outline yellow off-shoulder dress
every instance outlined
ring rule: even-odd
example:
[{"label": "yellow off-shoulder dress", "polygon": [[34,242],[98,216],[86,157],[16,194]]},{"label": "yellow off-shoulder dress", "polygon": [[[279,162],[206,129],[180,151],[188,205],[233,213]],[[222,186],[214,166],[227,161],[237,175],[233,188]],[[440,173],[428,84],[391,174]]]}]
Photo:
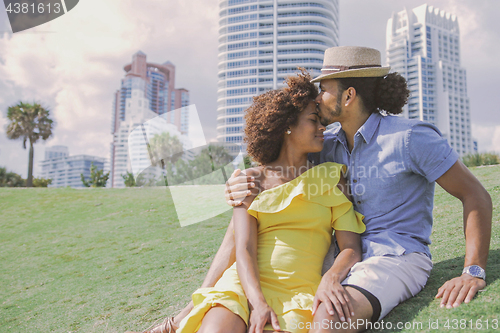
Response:
[{"label": "yellow off-shoulder dress", "polygon": [[[322,264],[331,242],[332,229],[361,233],[366,229],[362,221],[363,216],[353,210],[353,205],[337,187],[340,175],[345,166],[337,163],[327,162],[311,168],[291,181],[260,193],[254,200],[247,211],[258,220],[258,251],[257,258],[261,288],[267,302],[276,313],[282,330],[294,333],[308,332],[308,325],[312,320],[312,307],[314,296],[321,279]],[[200,288],[192,296],[194,308],[181,322],[177,333],[192,333],[198,330],[204,316],[212,306],[221,305],[238,315],[248,324],[249,312],[247,300],[238,276],[235,263],[227,270],[213,288]],[[264,329],[273,331],[270,324]]]}]

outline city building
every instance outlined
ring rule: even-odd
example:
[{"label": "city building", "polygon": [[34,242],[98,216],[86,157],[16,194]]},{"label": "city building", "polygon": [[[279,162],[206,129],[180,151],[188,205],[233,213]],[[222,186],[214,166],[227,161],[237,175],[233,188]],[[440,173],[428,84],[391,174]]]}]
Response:
[{"label": "city building", "polygon": [[90,178],[90,170],[92,163],[99,169],[104,169],[106,161],[105,158],[87,155],[81,155],[69,156],[69,151],[67,146],[54,146],[45,149],[45,160],[41,161],[40,164],[41,170],[40,177],[48,179],[52,179],[52,183],[47,187],[64,187],[69,186],[75,188],[81,188],[85,187],[81,180],[81,174],[83,174],[86,179]]},{"label": "city building", "polygon": [[53,146],[45,149],[45,160],[48,160],[63,157],[69,156],[69,151],[68,147],[64,146],[62,146],[56,145],[58,146]]},{"label": "city building", "polygon": [[460,34],[458,20],[456,16],[432,6],[425,4],[411,10],[405,9],[397,13],[393,13],[387,24],[386,45],[386,51],[387,63],[392,67],[391,71],[399,73],[406,78],[411,93],[408,104],[404,109],[403,116],[412,119],[417,119],[431,123],[437,126],[453,148],[461,155],[477,152],[477,142],[473,139],[471,131],[471,113],[469,99],[467,93],[467,78],[466,71],[461,65]]},{"label": "city building", "polygon": [[176,126],[167,120],[173,112],[166,113],[160,116],[151,110],[149,106],[149,100],[143,96],[142,90],[138,89],[132,89],[130,98],[126,100],[125,116],[114,135],[113,147],[114,155],[112,167],[112,187],[125,187],[123,176],[130,172],[136,177],[143,171],[151,166],[151,160],[149,154],[148,146],[152,138],[158,134],[167,133],[172,137],[177,137],[182,145],[181,151],[191,149],[191,144],[187,136],[181,133]]},{"label": "city building", "polygon": [[131,96],[132,89],[142,90],[145,98],[149,101],[149,108],[158,115],[164,114],[170,111],[167,121],[177,126],[181,133],[187,134],[189,118],[187,113],[183,111],[182,107],[189,105],[189,91],[183,88],[175,89],[175,66],[169,61],[162,64],[151,63],[147,62],[146,56],[143,52],[139,51],[133,55],[131,63],[123,66],[126,73],[125,78],[121,80],[121,88],[115,94],[113,104],[112,131],[114,134],[119,125],[119,122],[125,120],[126,102]]},{"label": "city building", "polygon": [[307,68],[313,76],[321,74],[324,51],[330,47],[337,46],[339,41],[339,0],[312,0],[307,2],[291,0],[219,0],[219,42],[217,130],[217,138],[219,142],[230,143],[242,143],[243,116],[244,110],[252,103],[252,97],[272,89],[281,88],[286,76],[298,72],[297,66]]},{"label": "city building", "polygon": [[[113,141],[111,145],[111,159],[110,163],[112,187],[125,187],[122,175],[133,171],[129,154],[129,136],[135,128],[154,118],[159,118],[155,121],[148,123],[159,125],[162,129],[157,128],[157,132],[166,131],[180,137],[182,136],[186,146],[190,146],[184,137],[188,134],[189,126],[189,91],[183,88],[175,89],[175,66],[168,61],[161,65],[147,62],[145,54],[140,51],[133,55],[132,63],[125,65],[124,69],[126,73],[125,77],[121,82],[121,88],[115,94],[113,103],[112,126]],[[135,163],[150,165],[150,159],[144,153],[140,156],[134,156]],[[146,132],[151,130],[149,125],[145,125]]]}]

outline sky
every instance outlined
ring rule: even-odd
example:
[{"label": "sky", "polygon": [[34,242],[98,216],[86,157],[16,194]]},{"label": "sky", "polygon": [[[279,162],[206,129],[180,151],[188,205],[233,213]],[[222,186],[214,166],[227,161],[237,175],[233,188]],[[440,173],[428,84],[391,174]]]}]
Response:
[{"label": "sky", "polygon": [[[7,140],[5,133],[7,108],[21,101],[40,103],[48,109],[56,124],[52,139],[35,144],[35,176],[39,171],[38,161],[43,160],[45,147],[55,145],[68,145],[71,155],[86,154],[109,158],[112,139],[111,131],[112,99],[124,75],[123,65],[131,62],[132,55],[139,50],[145,52],[149,62],[162,63],[170,60],[176,67],[176,87],[190,90],[190,102],[196,105],[208,141],[216,137],[218,17],[218,0],[186,0],[182,1],[164,0],[84,0],[68,13],[55,20],[23,32],[12,34],[5,11],[0,7],[0,165],[27,177],[28,151],[23,149],[21,140]],[[406,8],[411,9],[425,3],[457,15],[461,34],[461,64],[467,71],[468,96],[470,100],[473,135],[478,141],[480,151],[500,151],[500,97],[497,80],[500,75],[500,65],[497,60],[500,50],[500,25],[497,21],[500,10],[500,1],[476,0],[340,0],[340,45],[356,45],[372,47],[381,51],[384,62],[386,25],[392,13]]]}]

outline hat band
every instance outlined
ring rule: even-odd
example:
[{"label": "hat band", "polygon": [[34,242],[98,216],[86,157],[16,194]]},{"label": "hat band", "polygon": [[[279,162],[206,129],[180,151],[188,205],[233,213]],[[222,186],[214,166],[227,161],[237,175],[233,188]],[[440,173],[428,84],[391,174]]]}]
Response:
[{"label": "hat band", "polygon": [[322,72],[327,71],[332,71],[337,72],[349,70],[353,69],[357,69],[375,67],[381,67],[381,65],[357,65],[355,66],[324,66],[321,70]]}]

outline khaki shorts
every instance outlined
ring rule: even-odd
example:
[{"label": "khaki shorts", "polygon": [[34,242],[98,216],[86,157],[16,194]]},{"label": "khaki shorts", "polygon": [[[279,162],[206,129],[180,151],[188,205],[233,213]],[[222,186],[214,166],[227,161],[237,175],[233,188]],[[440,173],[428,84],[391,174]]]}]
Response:
[{"label": "khaki shorts", "polygon": [[[342,284],[351,286],[360,291],[368,298],[374,308],[374,315],[371,321],[376,321],[381,319],[387,315],[390,311],[400,303],[414,296],[422,290],[426,283],[433,265],[431,260],[424,253],[414,252],[415,253],[406,254],[399,256],[374,256],[357,263],[351,268],[350,272]],[[376,308],[377,299],[379,303],[379,309]]]}]

